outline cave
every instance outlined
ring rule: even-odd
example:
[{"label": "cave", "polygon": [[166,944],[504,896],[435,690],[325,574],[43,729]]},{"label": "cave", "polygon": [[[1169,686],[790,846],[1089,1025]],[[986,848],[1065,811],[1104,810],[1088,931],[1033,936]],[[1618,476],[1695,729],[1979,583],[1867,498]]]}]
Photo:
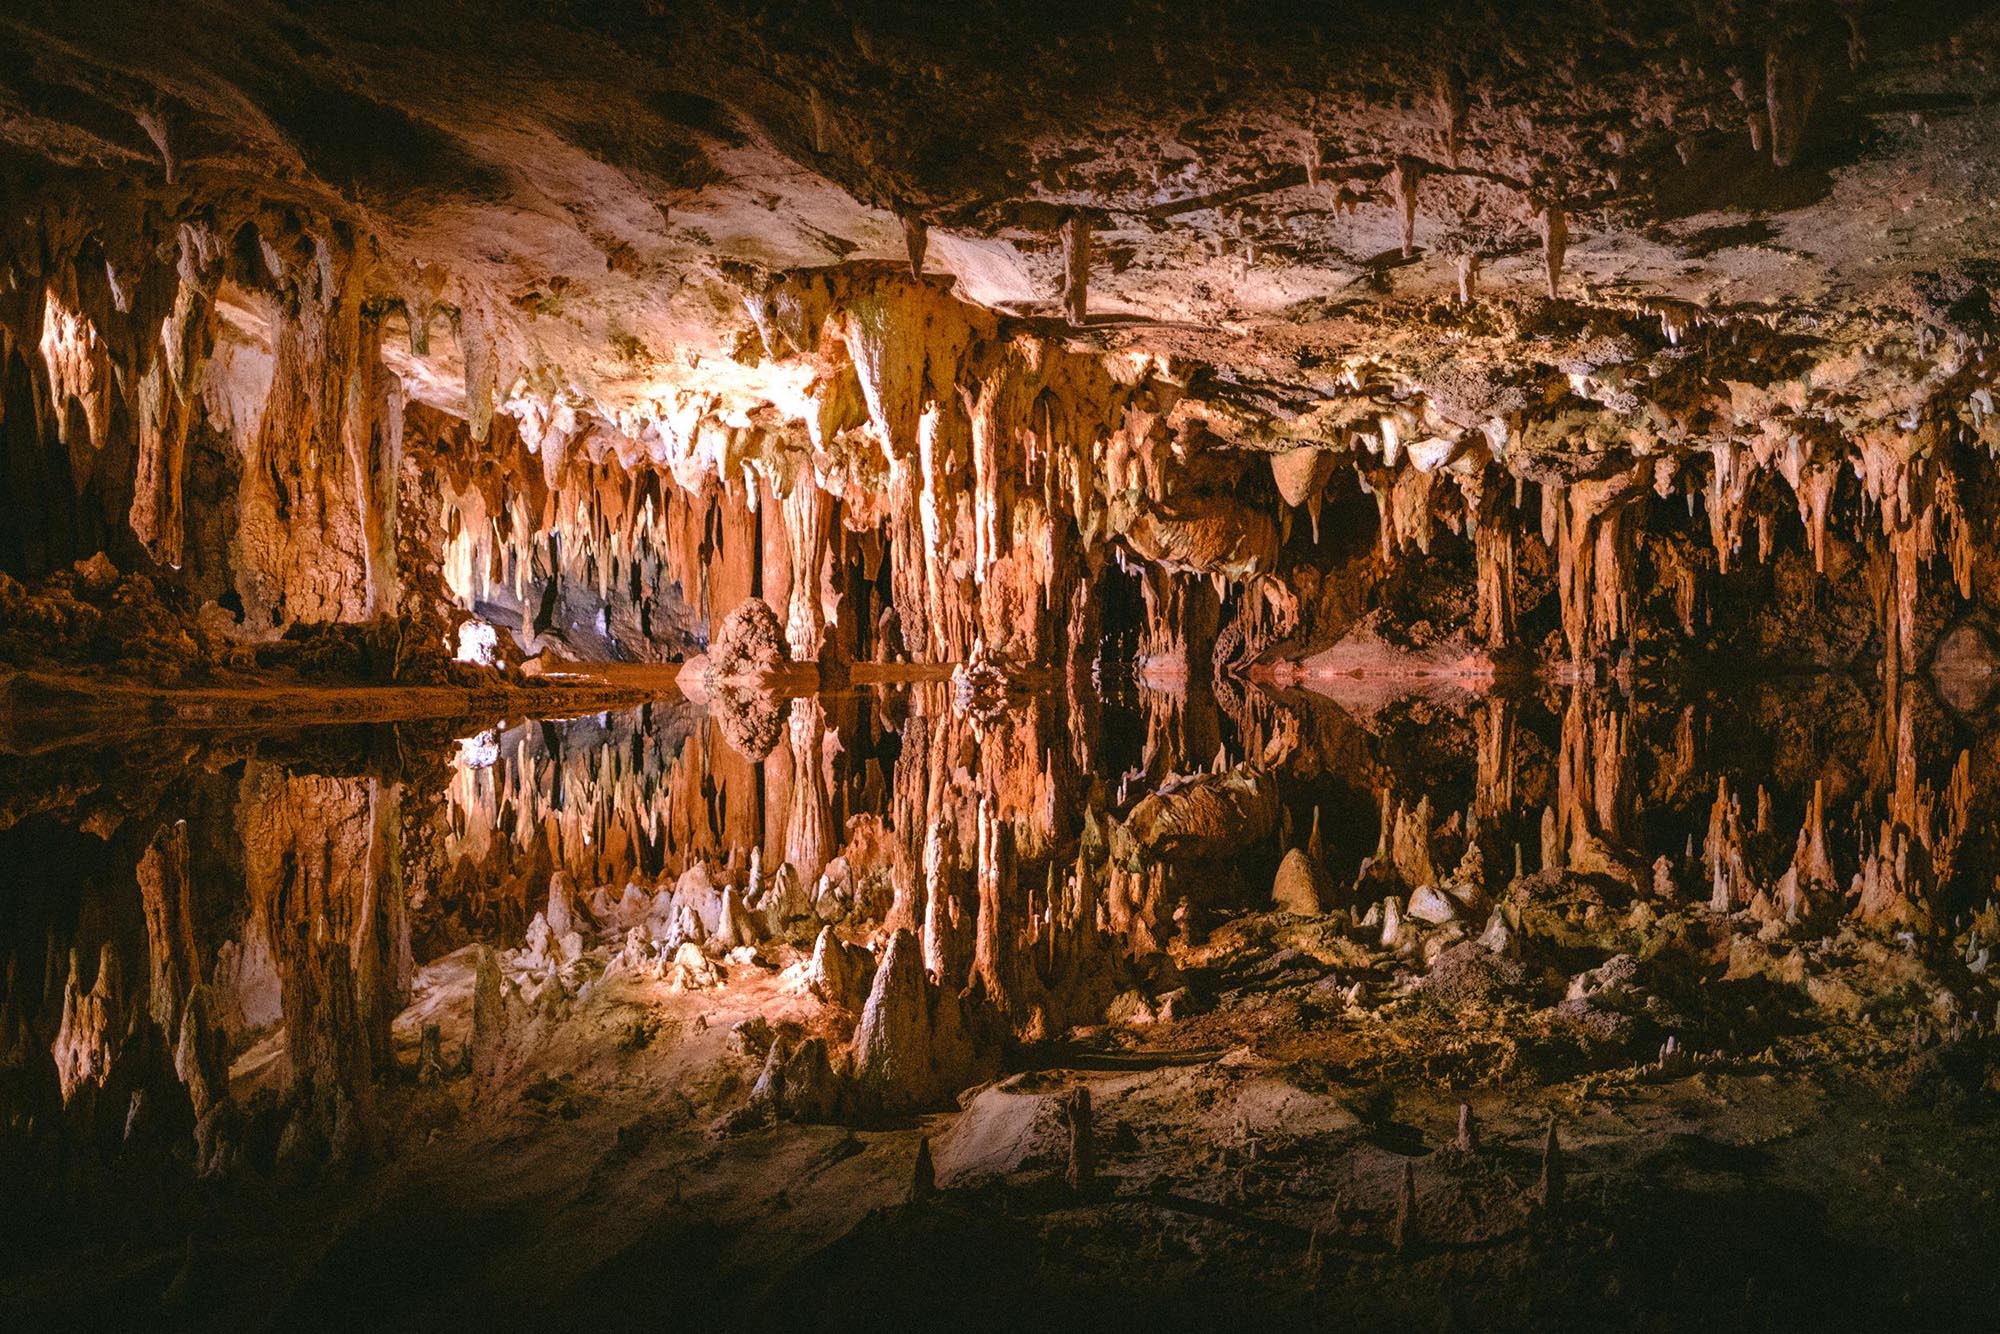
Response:
[{"label": "cave", "polygon": [[414,0],[321,6],[278,0],[9,0],[0,23],[0,1328],[425,1329],[528,1320],[564,1328],[1992,1330],[2000,1304],[2000,6],[1983,0],[961,0]]}]

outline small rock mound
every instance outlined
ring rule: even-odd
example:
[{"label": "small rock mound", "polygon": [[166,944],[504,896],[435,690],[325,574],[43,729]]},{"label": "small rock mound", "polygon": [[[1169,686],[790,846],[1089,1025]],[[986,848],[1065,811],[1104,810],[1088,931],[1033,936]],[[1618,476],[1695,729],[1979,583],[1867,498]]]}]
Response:
[{"label": "small rock mound", "polygon": [[1331,884],[1321,867],[1302,850],[1294,848],[1286,854],[1275,877],[1272,894],[1274,906],[1277,910],[1303,916],[1315,916],[1324,911],[1330,899]]},{"label": "small rock mound", "polygon": [[707,654],[706,679],[710,684],[760,680],[779,671],[790,660],[783,627],[771,607],[760,598],[750,598],[732,610],[723,621]]},{"label": "small rock mound", "polygon": [[1033,1076],[1018,1076],[980,1091],[934,1148],[936,1183],[946,1189],[974,1187],[1037,1171],[1053,1178],[1068,1162],[1070,1138],[1061,1093],[1037,1088]]},{"label": "small rock mound", "polygon": [[1428,1007],[1446,1013],[1460,1013],[1470,1009],[1492,1007],[1509,1000],[1532,1001],[1534,988],[1529,969],[1520,961],[1496,955],[1477,941],[1464,941],[1442,950],[1416,989],[1417,997]]}]

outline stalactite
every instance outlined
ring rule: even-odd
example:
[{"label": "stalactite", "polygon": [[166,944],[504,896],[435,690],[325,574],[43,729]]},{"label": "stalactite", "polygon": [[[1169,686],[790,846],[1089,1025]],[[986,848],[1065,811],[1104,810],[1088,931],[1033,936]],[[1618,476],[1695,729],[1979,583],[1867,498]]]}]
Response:
[{"label": "stalactite", "polygon": [[1468,113],[1468,101],[1464,73],[1457,64],[1447,62],[1439,65],[1434,74],[1433,96],[1440,125],[1440,136],[1450,164],[1455,168],[1459,166],[1464,132]]},{"label": "stalactite", "polygon": [[[89,474],[91,457],[106,444],[113,399],[112,371],[109,346],[88,314],[81,308],[73,266],[46,289],[40,349],[47,370],[51,408],[60,442],[70,448],[73,476],[81,477]],[[84,424],[84,435],[78,439],[65,408],[72,402],[80,409]]]},{"label": "stalactite", "polygon": [[203,974],[195,942],[186,822],[180,820],[157,835],[139,863],[137,875],[146,922],[149,960],[148,1009],[162,1033],[176,1039],[181,1031],[183,1010],[189,994]]},{"label": "stalactite", "polygon": [[1607,649],[1625,634],[1631,613],[1633,549],[1626,521],[1626,508],[1640,496],[1651,479],[1651,468],[1643,463],[1606,477],[1582,480],[1565,487],[1552,484],[1543,489],[1543,536],[1558,558],[1558,587],[1565,640],[1574,659],[1582,660]]},{"label": "stalactite", "polygon": [[1429,554],[1433,533],[1432,493],[1437,477],[1431,470],[1409,466],[1363,469],[1361,474],[1365,488],[1375,497],[1380,517],[1378,532],[1382,558],[1386,564],[1408,548],[1423,554]]},{"label": "stalactite", "polygon": [[383,594],[393,587],[393,572],[380,567],[386,516],[375,490],[381,450],[379,334],[374,320],[364,314],[352,254],[340,243],[300,230],[287,236],[289,288],[278,314],[273,373],[255,438],[244,442],[242,507],[231,552],[249,619],[259,629],[300,621],[363,620],[383,608]]},{"label": "stalactite", "polygon": [[80,953],[72,948],[53,1051],[62,1097],[66,1104],[86,1085],[102,1085],[109,1076],[116,1048],[126,1029],[125,1000],[120,960],[113,944],[107,940],[101,948],[93,982],[88,991],[83,987]]},{"label": "stalactite", "polygon": [[1566,213],[1562,203],[1552,197],[1537,210],[1536,220],[1543,247],[1548,298],[1553,301],[1559,298],[1559,284],[1568,245],[1568,229]]},{"label": "stalactite", "polygon": [[1087,315],[1089,274],[1091,262],[1091,225],[1089,220],[1081,215],[1072,214],[1062,225],[1063,275],[1062,307],[1065,319],[1072,325],[1084,325]]},{"label": "stalactite", "polygon": [[828,495],[808,480],[802,479],[782,499],[782,512],[792,579],[790,604],[786,616],[786,638],[794,656],[803,660],[817,659],[822,650],[830,600],[828,557],[832,525],[832,505]]},{"label": "stalactite", "polygon": [[1794,41],[1777,41],[1768,46],[1765,60],[1766,99],[1770,126],[1771,162],[1779,169],[1793,165],[1803,147],[1812,109],[1819,87],[1819,69],[1816,61],[1804,44]]},{"label": "stalactite", "polygon": [[1721,442],[1711,450],[1712,465],[1707,498],[1707,510],[1720,574],[1728,573],[1732,559],[1741,549],[1743,523],[1749,491],[1756,474],[1746,450],[1730,442]]},{"label": "stalactite", "polygon": [[139,455],[129,519],[133,532],[162,566],[179,567],[185,558],[185,485],[187,440],[195,415],[195,389],[216,336],[213,300],[223,266],[220,238],[204,223],[188,222],[178,228],[177,284],[172,308],[161,324],[158,351],[139,379],[136,430]]},{"label": "stalactite", "polygon": [[808,109],[810,122],[812,152],[823,157],[830,149],[830,115],[820,88],[816,84],[808,88]]},{"label": "stalactite", "polygon": [[928,242],[928,225],[921,217],[912,213],[899,213],[899,221],[909,261],[910,272],[912,279],[922,279],[924,263]]},{"label": "stalactite", "polygon": [[1516,576],[1515,515],[1492,494],[1493,480],[1487,469],[1455,473],[1465,505],[1467,530],[1473,545],[1477,586],[1477,632],[1490,646],[1505,646],[1513,640],[1515,613],[1514,589]]},{"label": "stalactite", "polygon": [[1426,164],[1420,159],[1408,156],[1400,156],[1395,160],[1388,177],[1388,189],[1399,211],[1401,220],[1401,255],[1406,258],[1414,257],[1414,227],[1417,208],[1417,192],[1426,173]]}]

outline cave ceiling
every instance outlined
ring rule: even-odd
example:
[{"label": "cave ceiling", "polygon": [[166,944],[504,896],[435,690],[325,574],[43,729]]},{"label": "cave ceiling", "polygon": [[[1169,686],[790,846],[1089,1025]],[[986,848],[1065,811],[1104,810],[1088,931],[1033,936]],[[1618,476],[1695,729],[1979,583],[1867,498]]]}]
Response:
[{"label": "cave ceiling", "polygon": [[[1914,412],[1962,367],[1984,312],[1962,309],[1996,243],[1994,20],[1972,4],[1650,4],[1627,4],[796,4],[16,4],[0,20],[0,131],[11,228],[120,210],[233,221],[292,210],[352,230],[385,331],[385,356],[418,400],[476,417],[467,389],[521,415],[565,413],[623,435],[687,414],[794,427],[810,417],[814,358],[787,356],[755,318],[758,293],[799,270],[867,275],[922,261],[929,283],[1070,346],[1147,357],[1197,388],[1211,432],[1253,446],[1329,430],[1329,400],[1421,396],[1461,430],[1544,410],[1654,417],[1683,436],[1730,429],[1716,415],[1735,396],[1842,426]],[[1065,319],[1065,228],[1087,235],[1087,313]],[[268,339],[253,309],[224,297],[230,336]],[[1739,354],[1712,348],[1690,365],[1689,334],[1718,327]]]}]

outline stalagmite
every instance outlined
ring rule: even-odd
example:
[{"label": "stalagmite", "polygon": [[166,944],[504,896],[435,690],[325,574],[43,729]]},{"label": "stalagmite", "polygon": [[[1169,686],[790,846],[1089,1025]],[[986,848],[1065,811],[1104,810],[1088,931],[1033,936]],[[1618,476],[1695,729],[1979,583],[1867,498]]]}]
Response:
[{"label": "stalagmite", "polygon": [[881,1113],[892,1114],[932,1107],[954,1095],[972,1070],[974,1056],[955,994],[939,992],[926,978],[916,938],[905,930],[890,936],[854,1037],[854,1077],[862,1092]]},{"label": "stalagmite", "polygon": [[1082,1197],[1091,1194],[1095,1184],[1096,1152],[1091,1096],[1088,1086],[1078,1084],[1063,1101],[1063,1117],[1068,1130],[1069,1151],[1064,1181],[1073,1196]]},{"label": "stalagmite", "polygon": [[1386,950],[1399,950],[1407,943],[1402,924],[1401,901],[1392,895],[1382,901],[1381,931],[1378,943]]},{"label": "stalagmite", "polygon": [[1478,1151],[1478,1138],[1476,1126],[1470,1106],[1462,1103],[1459,1108],[1457,1129],[1454,1144],[1455,1151],[1470,1156]]},{"label": "stalagmite", "polygon": [[1413,1164],[1405,1161],[1389,1235],[1391,1249],[1399,1257],[1408,1255],[1421,1245],[1416,1216],[1417,1204]]},{"label": "stalagmite", "polygon": [[1535,1202],[1540,1216],[1546,1220],[1553,1220],[1562,1214],[1566,1176],[1561,1147],[1558,1140],[1556,1127],[1552,1120],[1547,1129],[1544,1141],[1540,1171],[1535,1194]]},{"label": "stalagmite", "polygon": [[822,928],[815,942],[807,975],[808,983],[813,993],[826,1003],[859,1015],[868,998],[870,983],[868,968],[853,954],[855,948],[842,942],[832,927]]},{"label": "stalagmite", "polygon": [[468,1044],[468,1057],[471,1073],[482,1082],[491,1081],[498,1073],[502,1044],[505,1039],[506,1019],[498,961],[491,949],[482,944],[475,947],[471,1034]]},{"label": "stalagmite", "polygon": [[419,1084],[430,1085],[441,1083],[445,1076],[445,1068],[441,1026],[437,1024],[425,1024],[420,1037],[417,1077]]},{"label": "stalagmite", "polygon": [[1308,916],[1316,915],[1324,911],[1329,886],[1319,865],[1304,852],[1295,848],[1285,854],[1278,871],[1272,891],[1272,902],[1281,911]]}]

